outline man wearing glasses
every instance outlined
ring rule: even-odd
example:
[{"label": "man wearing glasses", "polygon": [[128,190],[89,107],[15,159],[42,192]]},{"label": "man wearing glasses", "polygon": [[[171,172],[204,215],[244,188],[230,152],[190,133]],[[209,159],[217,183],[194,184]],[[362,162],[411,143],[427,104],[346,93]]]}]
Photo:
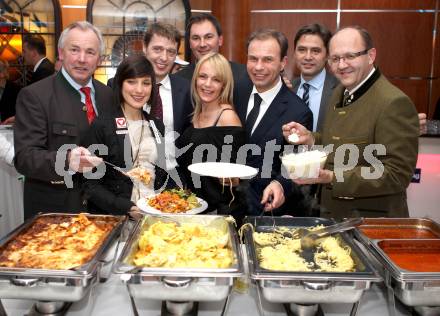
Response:
[{"label": "man wearing glasses", "polygon": [[318,179],[294,180],[297,184],[307,184],[318,183],[322,184],[321,201],[321,216],[339,219],[356,216],[377,217],[408,217],[406,197],[406,189],[410,182],[417,159],[419,122],[415,106],[407,96],[385,78],[374,64],[376,53],[371,37],[367,31],[357,26],[342,28],[332,37],[329,47],[329,57],[328,61],[332,71],[342,84],[335,89],[330,102],[322,133],[313,133],[294,121],[283,126],[284,137],[296,132],[300,138],[297,144],[313,145],[318,144],[334,146],[327,159],[324,169],[320,170]]}]

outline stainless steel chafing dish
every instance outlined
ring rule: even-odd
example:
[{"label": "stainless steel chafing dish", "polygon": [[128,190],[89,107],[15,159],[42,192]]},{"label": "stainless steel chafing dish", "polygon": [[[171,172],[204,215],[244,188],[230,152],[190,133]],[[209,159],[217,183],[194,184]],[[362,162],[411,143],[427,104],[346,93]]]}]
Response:
[{"label": "stainless steel chafing dish", "polygon": [[132,257],[137,250],[139,237],[148,227],[158,221],[167,221],[162,217],[146,216],[137,222],[115,266],[114,272],[120,274],[122,280],[126,283],[130,295],[135,298],[176,301],[218,301],[223,300],[228,296],[233,284],[233,278],[243,275],[243,266],[241,253],[239,248],[238,237],[233,223],[223,216],[207,215],[167,215],[171,220],[181,223],[194,223],[219,229],[229,234],[228,246],[232,249],[235,261],[230,268],[220,269],[188,268],[151,268],[134,266]]},{"label": "stainless steel chafing dish", "polygon": [[[101,264],[100,259],[104,256],[114,240],[118,236],[125,221],[125,216],[116,216],[87,214],[87,217],[101,220],[116,219],[117,223],[89,262],[79,267],[68,270],[59,270],[41,269],[0,267],[0,298],[7,299],[31,299],[43,301],[53,301],[72,302],[81,300],[95,283],[98,281]],[[12,240],[20,233],[30,227],[35,220],[41,217],[78,216],[78,214],[55,213],[39,214],[33,218],[28,220],[0,240],[0,248]]]},{"label": "stainless steel chafing dish", "polygon": [[[250,277],[258,283],[259,289],[267,301],[279,303],[293,303],[306,304],[329,303],[355,303],[359,301],[364,290],[370,287],[371,282],[377,282],[381,280],[364,255],[345,233],[340,233],[341,241],[352,249],[351,255],[356,265],[356,271],[343,273],[315,272],[293,272],[268,270],[260,267],[253,235],[253,230],[248,227],[244,232],[246,248],[248,257]],[[332,225],[335,221],[319,218],[259,217],[247,217],[244,222],[251,224],[257,232],[273,230],[273,225],[291,227],[309,227],[319,225]]]},{"label": "stainless steel chafing dish", "polygon": [[[400,267],[388,256],[382,247],[396,245],[404,249],[410,244],[414,246],[440,252],[440,226],[435,222],[429,219],[421,218],[379,218],[377,219],[365,219],[364,224],[359,227],[354,233],[356,237],[361,241],[382,266],[381,273],[384,280],[389,289],[391,289],[400,301],[409,306],[440,306],[440,271],[436,272],[417,272],[406,270]],[[392,234],[388,236],[393,238],[383,238],[379,239],[369,238],[362,232],[362,228],[393,229],[403,231],[411,231],[410,234],[399,236]],[[421,234],[425,236],[429,235],[433,238],[420,238]]]}]

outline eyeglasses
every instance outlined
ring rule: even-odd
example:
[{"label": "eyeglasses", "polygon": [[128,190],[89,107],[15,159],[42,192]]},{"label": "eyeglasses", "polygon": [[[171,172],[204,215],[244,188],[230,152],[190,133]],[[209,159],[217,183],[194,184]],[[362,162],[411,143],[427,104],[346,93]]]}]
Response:
[{"label": "eyeglasses", "polygon": [[368,53],[369,49],[365,49],[365,50],[359,52],[353,53],[348,53],[341,56],[330,56],[328,59],[329,64],[339,64],[340,60],[343,60],[344,62],[351,61],[360,56],[365,55]]}]

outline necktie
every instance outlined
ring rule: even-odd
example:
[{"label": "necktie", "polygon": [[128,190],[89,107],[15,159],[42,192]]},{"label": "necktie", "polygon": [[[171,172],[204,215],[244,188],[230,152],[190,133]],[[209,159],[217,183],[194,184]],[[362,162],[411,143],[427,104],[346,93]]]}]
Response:
[{"label": "necktie", "polygon": [[94,110],[90,92],[91,92],[91,88],[89,87],[83,87],[79,90],[85,94],[85,101],[87,112],[87,118],[90,125],[96,117],[96,114]]},{"label": "necktie", "polygon": [[342,105],[342,107],[344,107],[348,105],[349,105],[350,101],[349,102],[350,96],[349,91],[346,90],[344,93]]},{"label": "necktie", "polygon": [[254,96],[254,105],[252,109],[248,115],[246,121],[246,130],[251,134],[259,113],[260,107],[262,100],[258,93],[255,93]]},{"label": "necktie", "polygon": [[303,96],[302,98],[306,105],[309,106],[309,94],[310,84],[306,83],[304,83],[303,86]]},{"label": "necktie", "polygon": [[151,108],[150,114],[154,117],[162,121],[163,121],[163,106],[162,101],[160,95],[160,88],[161,84],[160,83],[156,85],[156,96],[157,96],[155,104],[152,105]]}]

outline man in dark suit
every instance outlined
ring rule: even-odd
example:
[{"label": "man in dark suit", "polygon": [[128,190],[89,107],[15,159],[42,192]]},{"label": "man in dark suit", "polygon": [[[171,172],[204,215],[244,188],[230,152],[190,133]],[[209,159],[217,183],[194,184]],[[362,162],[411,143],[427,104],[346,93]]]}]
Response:
[{"label": "man in dark suit", "polygon": [[278,208],[284,204],[285,198],[291,191],[291,181],[281,176],[281,162],[278,155],[283,151],[285,143],[281,129],[282,125],[294,118],[307,126],[312,127],[312,113],[305,105],[303,101],[283,84],[280,74],[286,65],[288,45],[287,38],[280,32],[268,29],[263,29],[251,34],[248,44],[247,72],[249,76],[239,81],[234,92],[234,101],[238,115],[246,129],[249,144],[254,144],[261,149],[261,153],[248,155],[247,164],[260,170],[258,176],[250,181],[248,192],[248,201],[249,207],[248,214],[260,214],[263,209],[267,211]]},{"label": "man in dark suit", "polygon": [[8,64],[7,61],[0,60],[0,124],[11,124],[14,120],[16,99],[20,90],[19,86],[13,82],[9,80]]},{"label": "man in dark suit", "polygon": [[44,38],[39,35],[26,35],[23,39],[23,58],[26,65],[33,67],[32,75],[28,85],[34,83],[51,75],[55,72],[54,68],[54,64],[46,57],[46,47]]},{"label": "man in dark suit", "polygon": [[173,26],[169,24],[159,23],[153,23],[147,30],[144,36],[144,52],[146,57],[151,63],[155,71],[157,87],[159,94],[158,103],[151,106],[150,114],[163,122],[165,128],[164,132],[165,150],[167,161],[165,166],[170,177],[167,186],[172,187],[176,185],[182,186],[179,169],[176,161],[175,146],[175,139],[190,125],[193,108],[191,103],[190,92],[190,82],[179,76],[170,73],[179,49],[181,38],[179,31]]},{"label": "man in dark suit", "polygon": [[[218,52],[223,43],[223,39],[221,26],[216,17],[208,13],[201,13],[191,17],[186,28],[186,40],[190,47],[194,57],[195,61],[176,73],[177,74],[191,81],[194,73],[196,63],[205,55],[212,52]],[[244,65],[230,61],[231,68],[233,75],[234,81],[237,82],[242,78],[246,76],[246,68]]]},{"label": "man in dark suit", "polygon": [[304,100],[307,98],[307,104],[312,112],[314,118],[313,131],[321,131],[327,109],[328,101],[332,94],[333,90],[338,85],[338,80],[325,68],[328,56],[328,43],[332,35],[330,31],[324,26],[320,24],[310,24],[300,28],[296,34],[294,40],[294,54],[296,66],[300,70],[301,76],[293,80],[292,85],[295,93]]},{"label": "man in dark suit", "polygon": [[95,116],[104,112],[104,108],[112,104],[113,98],[111,89],[91,78],[104,52],[104,44],[100,31],[86,21],[74,23],[65,29],[59,39],[58,48],[62,62],[62,69],[57,75],[48,77],[22,89],[17,99],[16,120],[14,127],[15,165],[18,171],[25,176],[24,193],[24,204],[25,218],[29,218],[40,211],[49,212],[77,212],[85,210],[81,187],[81,176],[77,174],[72,175],[75,171],[84,172],[102,161],[90,156],[90,151],[78,146],[86,135]]}]

